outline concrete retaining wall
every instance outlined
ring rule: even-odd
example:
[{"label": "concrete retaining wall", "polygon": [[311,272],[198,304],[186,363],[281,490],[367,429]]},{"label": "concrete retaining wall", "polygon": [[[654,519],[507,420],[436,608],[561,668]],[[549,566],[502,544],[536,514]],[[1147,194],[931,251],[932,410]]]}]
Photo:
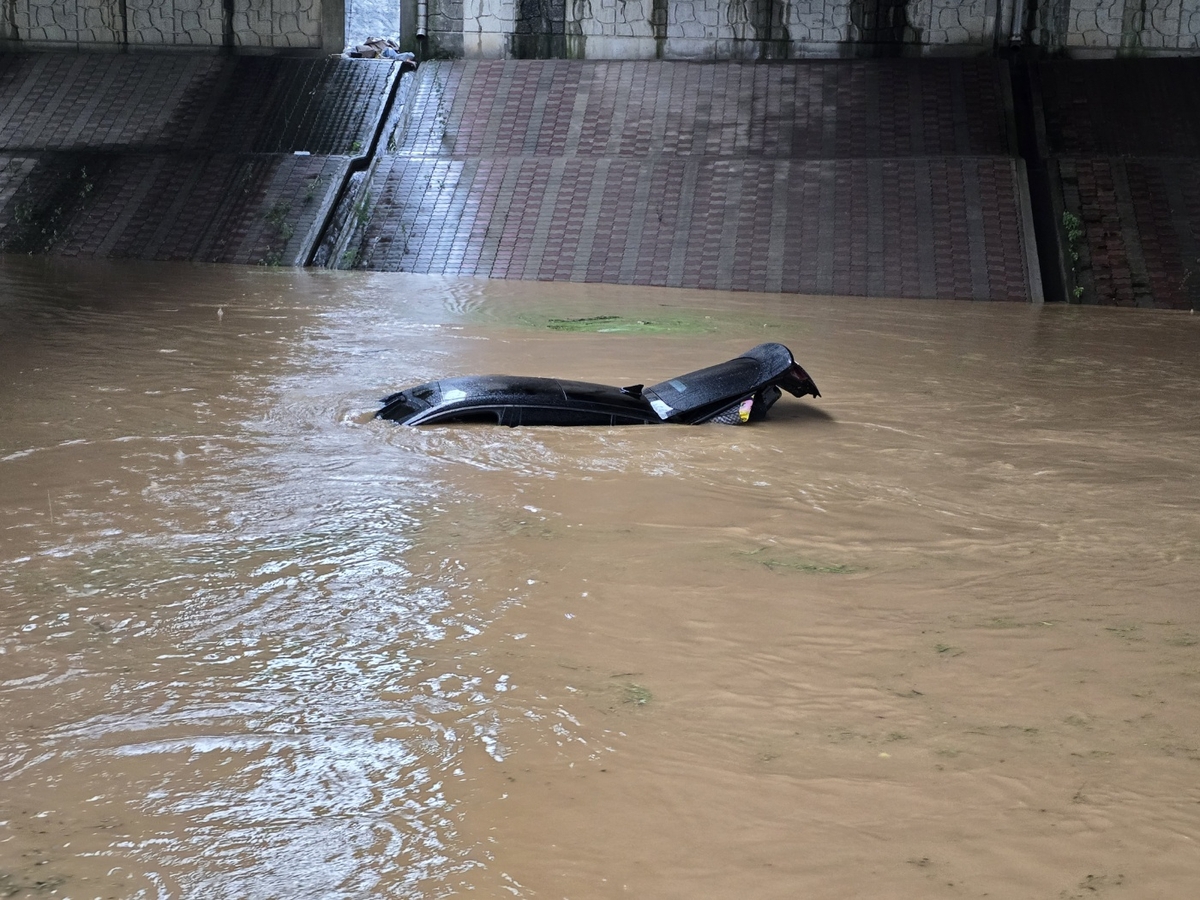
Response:
[{"label": "concrete retaining wall", "polygon": [[[1200,53],[1200,0],[955,0],[428,0],[427,43],[423,49],[427,57],[453,58],[704,59],[722,60],[913,55],[978,55],[1019,44],[1032,44],[1078,56]],[[402,17],[412,24],[405,34],[416,33],[416,0],[404,0]]]},{"label": "concrete retaining wall", "polygon": [[344,0],[7,0],[0,15],[0,46],[12,50],[70,49],[93,50],[113,49],[228,48],[253,52],[292,50],[341,52],[344,38]]},{"label": "concrete retaining wall", "polygon": [[1081,58],[1110,58],[1115,56],[1188,55],[1200,52],[1200,3],[1195,0],[1050,0],[1041,3],[1035,17],[1034,42],[1050,51],[1063,51],[1068,55]]},{"label": "concrete retaining wall", "polygon": [[[772,0],[428,0],[425,46],[416,42],[418,0],[400,0],[402,41],[434,58],[751,59],[909,55],[976,55],[1024,42],[1076,57],[1200,54],[1200,0]],[[226,48],[248,52],[310,51],[341,52],[345,38],[346,0],[6,0],[0,8],[0,48],[11,50],[55,49]]]},{"label": "concrete retaining wall", "polygon": [[[761,0],[430,0],[429,40],[433,54],[472,57],[545,57],[643,59],[741,59],[855,56],[859,47],[889,46],[898,54],[905,44],[930,50],[966,46],[990,51],[996,38],[996,0]],[[1001,0],[1001,5],[1012,7],[1012,0]]]}]

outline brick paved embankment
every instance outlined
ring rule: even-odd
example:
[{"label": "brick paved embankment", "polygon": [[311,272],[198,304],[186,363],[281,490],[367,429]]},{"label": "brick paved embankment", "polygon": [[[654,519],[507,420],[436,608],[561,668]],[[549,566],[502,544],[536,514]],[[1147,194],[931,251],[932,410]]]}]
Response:
[{"label": "brick paved embankment", "polygon": [[342,264],[359,268],[516,278],[855,295],[1025,300],[1041,296],[1004,63],[987,60],[892,60],[720,65],[676,62],[474,61],[425,63],[401,91],[401,105],[364,190],[360,228],[339,254]]},{"label": "brick paved embankment", "polygon": [[[1200,291],[1200,60],[1053,61],[1015,65],[1019,122],[1007,63],[993,60],[833,60],[752,64],[548,61],[429,62],[405,80],[366,179],[341,205],[347,222],[331,260],[347,267],[504,277],[817,293],[1024,300],[1039,297],[1038,267],[1026,193],[1031,182],[1042,260],[1069,300],[1194,309]],[[400,71],[393,62],[337,59],[43,53],[0,55],[0,250],[94,257],[302,264],[310,257],[348,173],[365,166]],[[1017,124],[1033,180],[1017,152]]]},{"label": "brick paved embankment", "polygon": [[329,211],[356,156],[365,160],[399,69],[393,62],[362,60],[162,54],[0,54],[0,250],[73,256],[251,263],[304,264],[317,241]]}]

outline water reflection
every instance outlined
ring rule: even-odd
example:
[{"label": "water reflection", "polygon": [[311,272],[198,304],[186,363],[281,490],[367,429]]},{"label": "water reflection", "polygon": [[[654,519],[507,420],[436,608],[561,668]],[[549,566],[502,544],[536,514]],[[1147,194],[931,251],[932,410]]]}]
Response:
[{"label": "water reflection", "polygon": [[384,879],[398,892],[469,865],[458,847],[443,788],[466,741],[495,735],[484,711],[488,692],[431,680],[415,652],[478,628],[455,564],[414,554],[420,512],[439,496],[438,476],[418,455],[365,453],[360,385],[348,392],[337,382],[356,351],[323,355],[323,318],[338,306],[338,284],[267,273],[189,268],[167,276],[183,283],[166,291],[161,268],[47,269],[11,266],[4,317],[10,388],[5,394],[5,622],[0,642],[7,721],[16,725],[5,747],[7,871],[15,890],[36,891],[51,871],[65,890],[139,896],[363,896]]},{"label": "water reflection", "polygon": [[[1175,314],[851,301],[189,266],[71,265],[6,260],[0,268],[0,716],[0,887],[21,895],[156,897],[734,896],[866,896],[886,879],[891,897],[1063,894],[1127,886],[1168,896],[1199,874],[1180,852],[1197,829],[1195,655],[1200,624],[1189,594],[1199,572],[1194,410],[1200,383],[1193,319]],[[404,429],[370,418],[379,396],[447,373],[508,372],[616,383],[656,380],[731,356],[764,338],[787,342],[824,390],[821,401],[780,400],[767,424],[747,429]],[[608,312],[638,326],[621,333],[563,332],[548,323]]]}]

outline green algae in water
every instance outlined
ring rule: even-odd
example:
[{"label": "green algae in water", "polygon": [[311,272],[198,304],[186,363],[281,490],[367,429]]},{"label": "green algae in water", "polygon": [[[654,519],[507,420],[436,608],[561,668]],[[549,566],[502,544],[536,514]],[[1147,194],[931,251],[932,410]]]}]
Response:
[{"label": "green algae in water", "polygon": [[739,554],[760,564],[772,571],[783,570],[797,571],[812,574],[850,574],[862,571],[860,567],[844,564],[823,563],[785,553],[770,553],[767,547]]},{"label": "green algae in water", "polygon": [[652,698],[652,694],[650,690],[636,683],[630,682],[622,684],[622,702],[636,706],[645,706]]},{"label": "green algae in water", "polygon": [[716,333],[739,334],[756,337],[776,331],[784,326],[773,320],[764,321],[759,315],[689,313],[685,311],[664,311],[664,314],[602,314],[582,316],[552,315],[526,313],[515,316],[515,322],[523,327],[567,333],[612,334],[664,334],[695,335]]},{"label": "green algae in water", "polygon": [[651,334],[668,333],[695,334],[712,332],[718,330],[718,325],[710,320],[695,318],[668,318],[638,319],[614,315],[602,315],[574,318],[547,318],[543,326],[553,331],[580,333],[642,333]]}]

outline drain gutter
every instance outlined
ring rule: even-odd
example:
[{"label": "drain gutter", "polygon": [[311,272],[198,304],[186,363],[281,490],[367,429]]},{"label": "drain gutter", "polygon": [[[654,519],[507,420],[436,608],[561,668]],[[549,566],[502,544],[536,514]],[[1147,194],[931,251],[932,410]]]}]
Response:
[{"label": "drain gutter", "polygon": [[412,81],[413,71],[400,64],[395,64],[397,71],[388,88],[388,95],[381,110],[369,144],[361,154],[351,157],[347,169],[337,190],[303,264],[307,267],[322,264],[315,261],[324,249],[328,253],[328,245],[331,241],[336,243],[338,237],[336,233],[339,219],[345,220],[345,212],[364,180],[363,175],[375,159],[380,140],[390,121],[402,83],[406,87]]},{"label": "drain gutter", "polygon": [[1068,289],[1072,282],[1061,231],[1063,206],[1060,191],[1055,189],[1058,182],[1056,163],[1050,156],[1044,130],[1038,62],[1033,59],[1025,59],[1018,56],[1009,61],[1019,157],[1026,167],[1030,210],[1044,300],[1048,302],[1069,302]]}]

